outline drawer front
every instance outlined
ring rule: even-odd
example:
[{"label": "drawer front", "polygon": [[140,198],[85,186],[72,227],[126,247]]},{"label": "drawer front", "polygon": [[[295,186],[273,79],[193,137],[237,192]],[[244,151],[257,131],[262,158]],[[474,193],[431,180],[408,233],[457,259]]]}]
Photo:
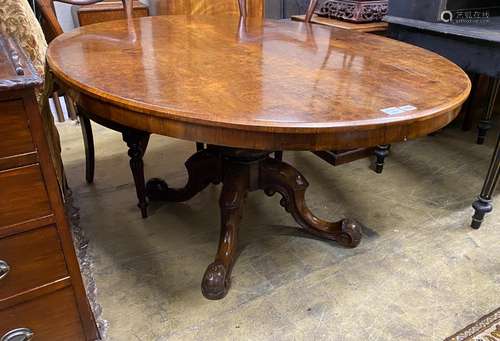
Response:
[{"label": "drawer front", "polygon": [[17,100],[13,101],[0,101],[0,159],[6,157],[22,154],[35,151],[35,149],[28,123],[28,119],[25,112],[24,105],[22,100]]},{"label": "drawer front", "polygon": [[0,239],[0,301],[17,294],[46,285],[62,278],[68,276],[65,260],[60,243],[56,228],[53,226],[48,226]]},{"label": "drawer front", "polygon": [[33,165],[0,172],[0,230],[10,225],[49,215],[51,211],[45,185],[41,173],[39,164]]},{"label": "drawer front", "polygon": [[75,341],[84,340],[84,336],[72,288],[69,287],[21,304],[0,311],[0,339],[17,329],[21,329],[27,332],[33,333],[33,341]]}]

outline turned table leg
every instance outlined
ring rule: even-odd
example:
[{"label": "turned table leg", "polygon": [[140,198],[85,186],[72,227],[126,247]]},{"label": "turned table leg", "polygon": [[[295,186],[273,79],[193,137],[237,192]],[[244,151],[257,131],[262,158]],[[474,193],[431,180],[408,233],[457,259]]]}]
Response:
[{"label": "turned table leg", "polygon": [[389,155],[390,145],[379,145],[375,147],[375,149],[374,154],[376,158],[375,165],[375,172],[379,174],[381,174],[383,170],[385,162],[385,158]]},{"label": "turned table leg", "polygon": [[149,133],[133,130],[127,130],[122,133],[123,139],[126,143],[129,149],[128,154],[130,158],[130,167],[133,175],[138,201],[138,207],[140,208],[143,219],[147,217],[147,208],[146,191],[144,173],[144,169],[143,156],[147,147],[150,135]]},{"label": "turned table leg", "polygon": [[492,196],[497,184],[500,172],[500,135],[499,133],[496,146],[481,193],[476,201],[472,205],[475,211],[472,220],[471,227],[475,229],[479,229],[483,221],[485,215],[493,210],[492,203]]}]

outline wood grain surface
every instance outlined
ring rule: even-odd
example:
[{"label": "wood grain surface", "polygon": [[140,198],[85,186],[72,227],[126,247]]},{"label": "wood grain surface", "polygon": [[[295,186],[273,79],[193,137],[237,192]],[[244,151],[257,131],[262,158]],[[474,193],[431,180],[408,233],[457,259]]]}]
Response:
[{"label": "wood grain surface", "polygon": [[[454,119],[470,91],[470,80],[460,68],[434,53],[380,36],[289,21],[275,21],[256,18],[217,17],[161,16],[136,19],[129,28],[125,21],[92,25],[58,37],[48,48],[48,61],[55,75],[77,94],[76,98],[85,108],[106,119],[141,130],[185,139],[233,147],[272,150],[313,150],[344,149],[390,143],[420,136],[441,128]],[[406,107],[415,109],[389,114],[382,109]],[[113,64],[103,64],[101,60],[114,60]]]}]

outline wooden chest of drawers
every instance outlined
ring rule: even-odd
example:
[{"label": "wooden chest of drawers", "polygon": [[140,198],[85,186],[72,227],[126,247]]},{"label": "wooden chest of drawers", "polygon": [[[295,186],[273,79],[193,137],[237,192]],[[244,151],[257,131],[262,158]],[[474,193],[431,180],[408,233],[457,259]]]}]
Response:
[{"label": "wooden chest of drawers", "polygon": [[0,35],[0,341],[33,340],[37,341],[50,340],[94,340],[99,338],[95,323],[85,292],[54,168],[49,153],[48,142],[45,137],[42,119],[35,96],[34,89],[41,81],[24,55],[11,40]]}]

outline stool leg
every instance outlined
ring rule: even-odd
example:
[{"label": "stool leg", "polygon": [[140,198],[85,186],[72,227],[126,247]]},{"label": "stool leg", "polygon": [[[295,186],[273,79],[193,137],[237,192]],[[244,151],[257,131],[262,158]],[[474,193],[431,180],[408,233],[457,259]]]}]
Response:
[{"label": "stool leg", "polygon": [[204,143],[196,142],[196,148],[197,152],[201,151],[205,149],[205,145]]},{"label": "stool leg", "polygon": [[57,118],[58,122],[64,122],[65,120],[61,102],[60,101],[59,95],[57,91],[54,91],[52,94],[52,98],[54,103],[55,111],[56,109]]},{"label": "stool leg", "polygon": [[283,159],[283,151],[277,151],[275,152],[274,153],[274,158],[279,161],[282,161]]},{"label": "stool leg", "polygon": [[84,145],[86,161],[86,168],[85,170],[87,183],[91,184],[94,180],[95,162],[95,150],[93,136],[92,128],[90,119],[80,113],[79,119],[80,117],[80,123]]},{"label": "stool leg", "polygon": [[374,154],[376,157],[375,168],[375,172],[379,174],[382,173],[385,162],[385,158],[389,155],[390,145],[378,145],[375,149]]},{"label": "stool leg", "polygon": [[489,101],[487,110],[485,114],[478,124],[478,131],[477,144],[483,144],[488,131],[492,126],[491,122],[496,100],[500,86],[500,79],[497,78],[491,81],[490,90]]},{"label": "stool leg", "polygon": [[499,134],[496,146],[481,193],[476,201],[472,205],[475,211],[472,220],[471,227],[475,229],[479,229],[484,218],[486,214],[492,211],[492,196],[497,184],[499,176],[500,170],[500,134]]}]

